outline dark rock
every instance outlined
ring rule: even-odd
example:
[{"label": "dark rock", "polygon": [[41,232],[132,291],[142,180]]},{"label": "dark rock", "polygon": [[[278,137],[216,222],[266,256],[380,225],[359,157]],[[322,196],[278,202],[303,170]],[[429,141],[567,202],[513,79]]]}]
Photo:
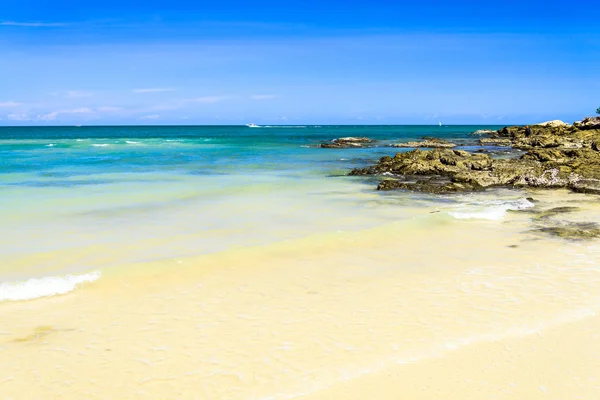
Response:
[{"label": "dark rock", "polygon": [[600,129],[600,117],[589,117],[582,120],[583,121],[578,121],[573,124],[573,126],[579,129],[583,130],[596,129]]},{"label": "dark rock", "polygon": [[600,238],[600,226],[595,223],[570,223],[565,225],[545,227],[534,229],[533,231],[572,240],[582,240]]},{"label": "dark rock", "polygon": [[364,147],[364,144],[372,143],[373,141],[372,139],[364,137],[344,137],[342,138],[335,139],[330,143],[323,143],[319,146],[322,148],[350,148],[355,147],[357,148]]},{"label": "dark rock", "polygon": [[563,207],[557,207],[547,210],[538,213],[535,217],[535,219],[541,220],[546,219],[548,219],[557,215],[568,213],[576,212],[582,210],[578,207],[575,207],[565,206]]},{"label": "dark rock", "polygon": [[[475,190],[496,186],[522,187],[527,186],[547,188],[568,188],[578,192],[600,194],[600,118],[588,118],[571,126],[560,121],[553,121],[531,126],[528,134],[523,126],[505,127],[491,134],[489,138],[483,138],[478,142],[483,145],[508,146],[528,151],[518,159],[492,158],[482,150],[471,153],[459,150],[438,149],[456,146],[441,139],[427,137],[421,142],[400,143],[392,146],[403,147],[428,147],[437,149],[425,151],[417,150],[397,154],[393,157],[382,157],[376,165],[353,170],[349,175],[375,175],[387,173],[401,178],[409,176],[443,176],[447,181],[409,182],[405,179],[380,183],[379,190],[387,190],[395,188],[431,192],[448,192],[466,190]],[[339,139],[332,144],[323,144],[323,147],[337,147],[362,146],[361,142],[344,142]]]}]

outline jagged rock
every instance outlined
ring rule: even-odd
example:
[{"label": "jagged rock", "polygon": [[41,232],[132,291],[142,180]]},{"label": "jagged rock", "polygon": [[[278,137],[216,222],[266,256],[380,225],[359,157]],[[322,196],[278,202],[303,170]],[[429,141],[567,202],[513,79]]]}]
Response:
[{"label": "jagged rock", "polygon": [[[569,188],[574,191],[600,194],[600,118],[588,118],[571,126],[558,120],[530,126],[529,132],[522,126],[505,127],[491,134],[491,138],[483,138],[478,142],[483,145],[508,146],[528,151],[520,159],[493,159],[487,154],[445,149],[455,145],[440,139],[425,137],[423,142],[400,143],[393,146],[402,147],[432,147],[437,149],[427,151],[413,150],[406,153],[399,153],[392,157],[382,157],[377,165],[352,171],[350,175],[374,175],[388,173],[400,178],[415,176],[428,177],[442,176],[445,180],[434,179],[410,182],[405,179],[389,180],[381,183],[377,189],[386,190],[397,188],[435,193],[443,193],[467,190],[475,190],[495,186],[521,187],[526,186],[550,188]],[[340,146],[344,143],[336,143],[330,146]]]},{"label": "jagged rock", "polygon": [[392,190],[401,189],[433,194],[443,194],[461,192],[472,190],[477,190],[474,187],[464,184],[456,182],[448,182],[440,184],[439,182],[425,181],[407,182],[396,180],[384,180],[377,186],[377,190]]},{"label": "jagged rock", "polygon": [[325,148],[341,148],[360,147],[364,147],[364,144],[372,143],[373,141],[372,139],[365,137],[345,137],[341,138],[335,139],[330,143],[322,143],[320,147]]},{"label": "jagged rock", "polygon": [[600,117],[589,117],[582,120],[583,121],[578,121],[573,124],[574,126],[575,127],[581,130],[596,129],[600,129]]},{"label": "jagged rock", "polygon": [[[442,176],[448,178],[451,182],[459,185],[452,185],[448,188],[439,189],[443,191],[474,190],[492,186],[513,185],[527,185],[527,178],[540,176],[541,172],[537,162],[526,160],[494,160],[486,154],[474,154],[459,150],[415,150],[405,153],[399,153],[394,157],[382,157],[377,165],[366,168],[353,170],[350,175],[369,175],[387,173],[403,176],[423,175],[430,176]],[[400,187],[418,190],[419,185],[407,185],[405,181],[397,184],[385,183],[384,188]],[[431,182],[432,185],[445,186],[447,183]],[[427,192],[433,192],[429,188]]]},{"label": "jagged rock", "polygon": [[411,142],[391,144],[390,147],[409,148],[452,148],[457,146],[456,144],[448,142],[444,140],[436,138],[424,138],[425,140],[417,142]]}]

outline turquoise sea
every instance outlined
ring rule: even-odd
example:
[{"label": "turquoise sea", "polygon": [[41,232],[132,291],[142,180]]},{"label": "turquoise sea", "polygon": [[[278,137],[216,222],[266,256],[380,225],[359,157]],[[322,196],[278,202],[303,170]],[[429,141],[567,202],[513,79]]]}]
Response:
[{"label": "turquoise sea", "polygon": [[[382,194],[375,191],[376,180],[346,176],[352,168],[372,163],[382,156],[410,150],[387,147],[389,143],[417,140],[425,136],[435,136],[465,144],[474,143],[477,139],[469,133],[479,129],[499,129],[495,126],[280,126],[253,128],[242,126],[125,126],[119,127],[0,127],[0,281],[6,286],[29,279],[85,273],[123,264],[189,256],[301,237],[320,232],[363,229],[398,218],[410,218],[409,207],[455,201],[409,193]],[[347,136],[366,136],[378,141],[375,147],[361,149],[322,149],[320,143]],[[468,151],[478,147],[464,146]],[[24,294],[35,298],[36,293]]]}]

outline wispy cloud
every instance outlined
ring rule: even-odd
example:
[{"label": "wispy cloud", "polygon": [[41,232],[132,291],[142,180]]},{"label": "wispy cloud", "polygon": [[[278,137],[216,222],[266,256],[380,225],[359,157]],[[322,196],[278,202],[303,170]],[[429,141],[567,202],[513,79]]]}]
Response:
[{"label": "wispy cloud", "polygon": [[12,101],[9,101],[5,102],[0,102],[0,107],[8,108],[11,107],[16,107],[22,105],[22,103],[20,103]]},{"label": "wispy cloud", "polygon": [[160,118],[160,115],[156,114],[152,114],[154,115],[148,115],[142,116],[138,119],[143,120],[155,120]]},{"label": "wispy cloud", "polygon": [[268,94],[256,94],[258,95],[253,95],[252,94],[251,99],[256,100],[266,100],[273,99],[279,97],[278,95]]},{"label": "wispy cloud", "polygon": [[57,112],[53,112],[46,114],[37,116],[37,119],[43,121],[49,121],[57,119],[55,118],[60,114]]},{"label": "wispy cloud", "polygon": [[96,113],[92,109],[86,108],[78,108],[76,109],[70,109],[64,110],[54,111],[50,113],[37,116],[37,119],[43,121],[48,121],[55,120],[59,115],[70,114],[80,114],[91,115]]},{"label": "wispy cloud", "polygon": [[30,120],[29,116],[26,114],[20,113],[22,114],[9,114],[7,117],[7,119],[15,121],[26,121]]},{"label": "wispy cloud", "polygon": [[215,103],[231,99],[231,96],[205,96],[201,97],[185,99],[182,101],[185,103]]},{"label": "wispy cloud", "polygon": [[61,23],[38,22],[27,22],[7,21],[0,21],[0,26],[4,26],[25,27],[59,27],[64,26],[67,24]]},{"label": "wispy cloud", "polygon": [[133,92],[136,93],[155,93],[166,92],[170,92],[176,90],[173,88],[140,88],[138,89],[133,89]]}]

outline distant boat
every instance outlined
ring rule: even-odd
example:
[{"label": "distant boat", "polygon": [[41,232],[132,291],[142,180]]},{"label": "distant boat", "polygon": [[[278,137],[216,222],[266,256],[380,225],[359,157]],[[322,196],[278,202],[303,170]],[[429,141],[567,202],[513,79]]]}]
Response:
[{"label": "distant boat", "polygon": [[79,124],[77,125],[76,126],[76,127],[80,127],[83,126]]},{"label": "distant boat", "polygon": [[246,124],[246,126],[252,128],[256,128],[260,127],[259,125],[252,123],[248,123],[250,124]]},{"label": "distant boat", "polygon": [[439,122],[439,126],[441,127],[442,126],[442,122]]}]

